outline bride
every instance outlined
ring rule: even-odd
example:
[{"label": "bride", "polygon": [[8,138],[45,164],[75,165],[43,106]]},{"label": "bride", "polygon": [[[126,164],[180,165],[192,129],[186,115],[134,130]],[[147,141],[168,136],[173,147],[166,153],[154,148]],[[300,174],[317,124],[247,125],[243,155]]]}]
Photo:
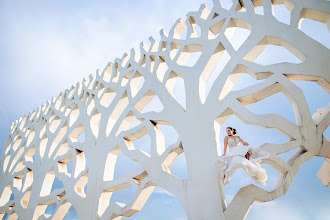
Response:
[{"label": "bride", "polygon": [[[230,126],[226,128],[227,135],[224,139],[224,154],[218,159],[217,164],[219,170],[220,168],[220,174],[223,180],[223,184],[227,184],[230,180],[235,171],[239,168],[243,168],[253,179],[256,183],[264,185],[268,177],[267,176],[265,169],[261,168],[260,165],[261,160],[266,158],[270,155],[268,152],[262,151],[256,148],[249,147],[249,144],[243,140],[240,136],[234,136],[238,132]],[[240,145],[241,142],[244,145]]]}]

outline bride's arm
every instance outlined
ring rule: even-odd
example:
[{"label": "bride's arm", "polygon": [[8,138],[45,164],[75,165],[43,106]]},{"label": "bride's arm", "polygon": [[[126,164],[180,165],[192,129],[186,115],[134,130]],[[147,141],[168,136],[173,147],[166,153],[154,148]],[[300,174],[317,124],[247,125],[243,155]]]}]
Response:
[{"label": "bride's arm", "polygon": [[226,154],[228,141],[228,137],[226,136],[224,139],[224,154],[221,156],[225,156]]},{"label": "bride's arm", "polygon": [[236,136],[238,137],[240,142],[244,145],[248,146],[249,144],[242,139],[241,138],[240,136]]}]

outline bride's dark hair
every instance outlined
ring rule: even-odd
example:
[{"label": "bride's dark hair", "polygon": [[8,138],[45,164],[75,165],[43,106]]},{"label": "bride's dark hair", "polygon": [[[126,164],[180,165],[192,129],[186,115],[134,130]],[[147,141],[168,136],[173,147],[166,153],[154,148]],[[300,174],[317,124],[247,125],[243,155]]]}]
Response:
[{"label": "bride's dark hair", "polygon": [[228,127],[226,128],[232,130],[234,135],[237,133],[237,130],[231,127]]}]

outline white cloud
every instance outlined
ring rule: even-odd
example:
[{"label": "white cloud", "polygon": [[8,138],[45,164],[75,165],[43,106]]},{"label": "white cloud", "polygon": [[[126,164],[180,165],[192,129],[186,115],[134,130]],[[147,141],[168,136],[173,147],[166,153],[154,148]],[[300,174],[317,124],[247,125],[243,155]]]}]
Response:
[{"label": "white cloud", "polygon": [[270,201],[272,202],[262,203],[255,202],[251,209],[251,210],[246,219],[247,220],[251,219],[256,220],[262,219],[273,220],[279,220],[277,219],[286,220],[298,219],[301,220],[306,220],[310,219],[308,215],[301,210],[296,207],[294,203],[283,201],[281,203],[276,201]]},{"label": "white cloud", "polygon": [[[1,37],[6,43],[4,52],[11,63],[2,65],[2,72],[9,73],[1,75],[6,82],[6,86],[0,93],[8,89],[12,90],[10,99],[15,100],[19,103],[28,103],[28,110],[32,103],[34,108],[79,81],[84,77],[90,74],[94,74],[97,69],[103,70],[107,63],[121,57],[125,51],[129,53],[132,47],[138,48],[141,41],[148,41],[149,36],[159,37],[159,30],[163,27],[168,30],[178,17],[183,17],[188,10],[185,5],[188,1],[178,2],[174,5],[163,2],[154,3],[149,6],[150,2],[144,1],[138,3],[106,4],[95,4],[90,7],[83,4],[79,7],[71,8],[61,8],[69,5],[62,3],[55,4],[54,8],[49,6],[36,3],[20,6],[24,7],[30,7],[30,10],[24,10],[10,3],[6,4],[4,16],[6,21],[4,30],[7,34]],[[189,2],[189,10],[197,10],[202,0]],[[25,98],[21,94],[29,94]],[[19,105],[18,109],[23,108]]]},{"label": "white cloud", "polygon": [[153,193],[158,194],[167,195],[165,196],[174,197],[176,196],[172,194],[166,190],[160,187],[156,187],[153,192]]},{"label": "white cloud", "polygon": [[329,202],[327,206],[326,205],[322,206],[322,208],[318,210],[315,210],[315,219],[322,220],[328,220],[330,215]]}]

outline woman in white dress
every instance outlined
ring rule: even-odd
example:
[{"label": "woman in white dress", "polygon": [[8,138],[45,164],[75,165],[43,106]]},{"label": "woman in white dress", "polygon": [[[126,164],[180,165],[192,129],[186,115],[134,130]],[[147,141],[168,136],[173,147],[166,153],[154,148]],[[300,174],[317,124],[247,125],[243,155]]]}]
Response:
[{"label": "woman in white dress", "polygon": [[[267,179],[267,175],[265,169],[261,168],[260,165],[261,160],[266,158],[270,155],[268,152],[262,151],[256,148],[249,147],[249,144],[243,140],[240,136],[235,136],[237,130],[230,127],[226,128],[227,135],[224,139],[224,154],[218,159],[217,164],[221,176],[224,184],[227,184],[230,180],[235,171],[239,168],[243,168],[253,179],[256,183],[264,185]],[[244,145],[240,145],[241,142]]]}]

